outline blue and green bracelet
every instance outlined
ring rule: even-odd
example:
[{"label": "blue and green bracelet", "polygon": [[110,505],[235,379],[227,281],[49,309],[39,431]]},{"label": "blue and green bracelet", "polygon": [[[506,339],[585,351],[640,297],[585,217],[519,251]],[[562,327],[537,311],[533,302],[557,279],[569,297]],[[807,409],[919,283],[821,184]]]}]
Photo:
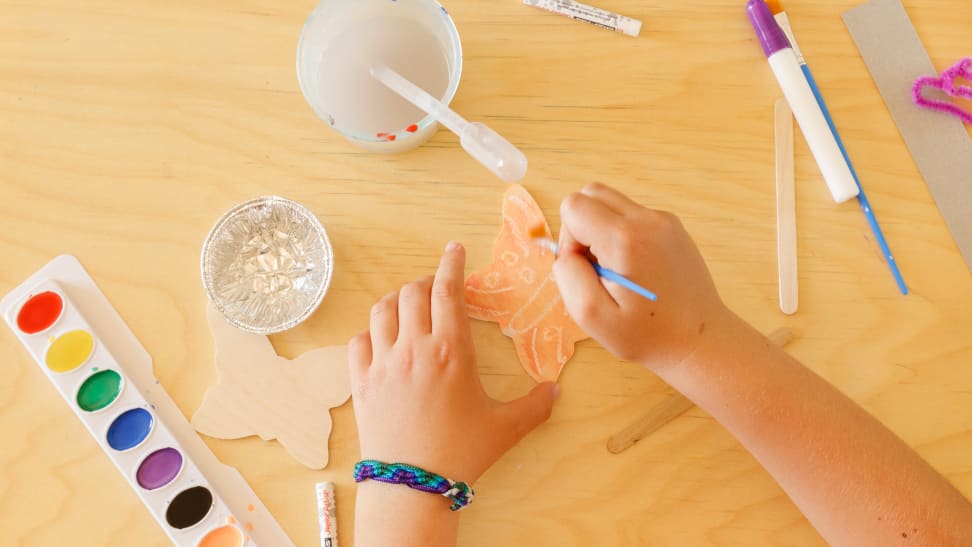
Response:
[{"label": "blue and green bracelet", "polygon": [[450,510],[457,511],[467,506],[473,501],[475,491],[463,482],[457,482],[414,466],[402,463],[395,463],[389,464],[374,460],[362,460],[356,464],[354,471],[354,480],[359,483],[369,479],[392,484],[402,484],[418,491],[440,494],[451,500]]}]

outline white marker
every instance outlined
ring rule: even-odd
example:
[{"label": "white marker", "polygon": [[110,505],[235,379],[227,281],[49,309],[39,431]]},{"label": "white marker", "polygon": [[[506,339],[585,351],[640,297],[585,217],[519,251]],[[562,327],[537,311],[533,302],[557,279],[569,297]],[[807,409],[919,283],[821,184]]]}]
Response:
[{"label": "white marker", "polygon": [[562,15],[634,37],[638,37],[643,22],[630,18],[602,9],[571,0],[523,0],[524,4],[536,7]]},{"label": "white marker", "polygon": [[776,78],[799,125],[835,201],[841,203],[858,195],[859,189],[815,96],[802,70],[798,59],[786,35],[777,22],[764,0],[748,0],[747,12]]},{"label": "white marker", "polygon": [[338,547],[336,509],[334,487],[334,482],[322,482],[316,484],[317,507],[319,520],[321,545],[323,547]]}]

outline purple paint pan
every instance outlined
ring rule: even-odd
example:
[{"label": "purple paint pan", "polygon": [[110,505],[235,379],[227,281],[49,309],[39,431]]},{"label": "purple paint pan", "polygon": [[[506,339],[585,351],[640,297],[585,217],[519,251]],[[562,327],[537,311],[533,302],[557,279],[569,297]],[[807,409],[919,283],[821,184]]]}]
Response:
[{"label": "purple paint pan", "polygon": [[137,468],[136,481],[139,486],[147,490],[155,490],[163,487],[172,482],[180,473],[183,467],[184,457],[176,448],[167,447],[154,451],[144,458]]}]

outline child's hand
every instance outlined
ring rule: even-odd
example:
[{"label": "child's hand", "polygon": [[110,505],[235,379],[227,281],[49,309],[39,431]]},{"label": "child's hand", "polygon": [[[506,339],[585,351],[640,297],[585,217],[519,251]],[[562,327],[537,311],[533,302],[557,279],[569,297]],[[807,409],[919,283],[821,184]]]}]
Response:
[{"label": "child's hand", "polygon": [[[638,362],[655,369],[680,362],[690,355],[701,339],[705,330],[720,327],[731,315],[719,297],[705,263],[692,240],[677,218],[670,213],[645,209],[615,190],[595,182],[565,199],[561,208],[560,254],[553,269],[569,313],[582,328],[618,357]],[[590,257],[659,295],[656,303],[614,283],[600,279],[589,262]]]},{"label": "child's hand", "polygon": [[406,285],[399,291],[388,295],[372,307],[370,329],[349,341],[349,356],[354,410],[358,427],[362,458],[411,464],[458,481],[473,482],[520,439],[549,417],[557,389],[553,383],[540,384],[524,397],[508,403],[501,403],[488,397],[480,383],[464,298],[464,274],[465,252],[461,244],[449,243],[434,279],[429,278]]}]

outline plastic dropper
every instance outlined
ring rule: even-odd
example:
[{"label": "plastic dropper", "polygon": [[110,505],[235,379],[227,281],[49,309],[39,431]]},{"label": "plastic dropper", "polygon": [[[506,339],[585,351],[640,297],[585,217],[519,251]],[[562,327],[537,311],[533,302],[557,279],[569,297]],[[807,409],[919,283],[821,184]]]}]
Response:
[{"label": "plastic dropper", "polygon": [[519,181],[525,176],[527,169],[527,159],[523,153],[512,144],[486,125],[478,122],[469,122],[431,95],[387,66],[379,64],[371,67],[370,72],[374,78],[399,95],[430,115],[460,137],[460,144],[468,153],[503,180],[511,183]]}]

